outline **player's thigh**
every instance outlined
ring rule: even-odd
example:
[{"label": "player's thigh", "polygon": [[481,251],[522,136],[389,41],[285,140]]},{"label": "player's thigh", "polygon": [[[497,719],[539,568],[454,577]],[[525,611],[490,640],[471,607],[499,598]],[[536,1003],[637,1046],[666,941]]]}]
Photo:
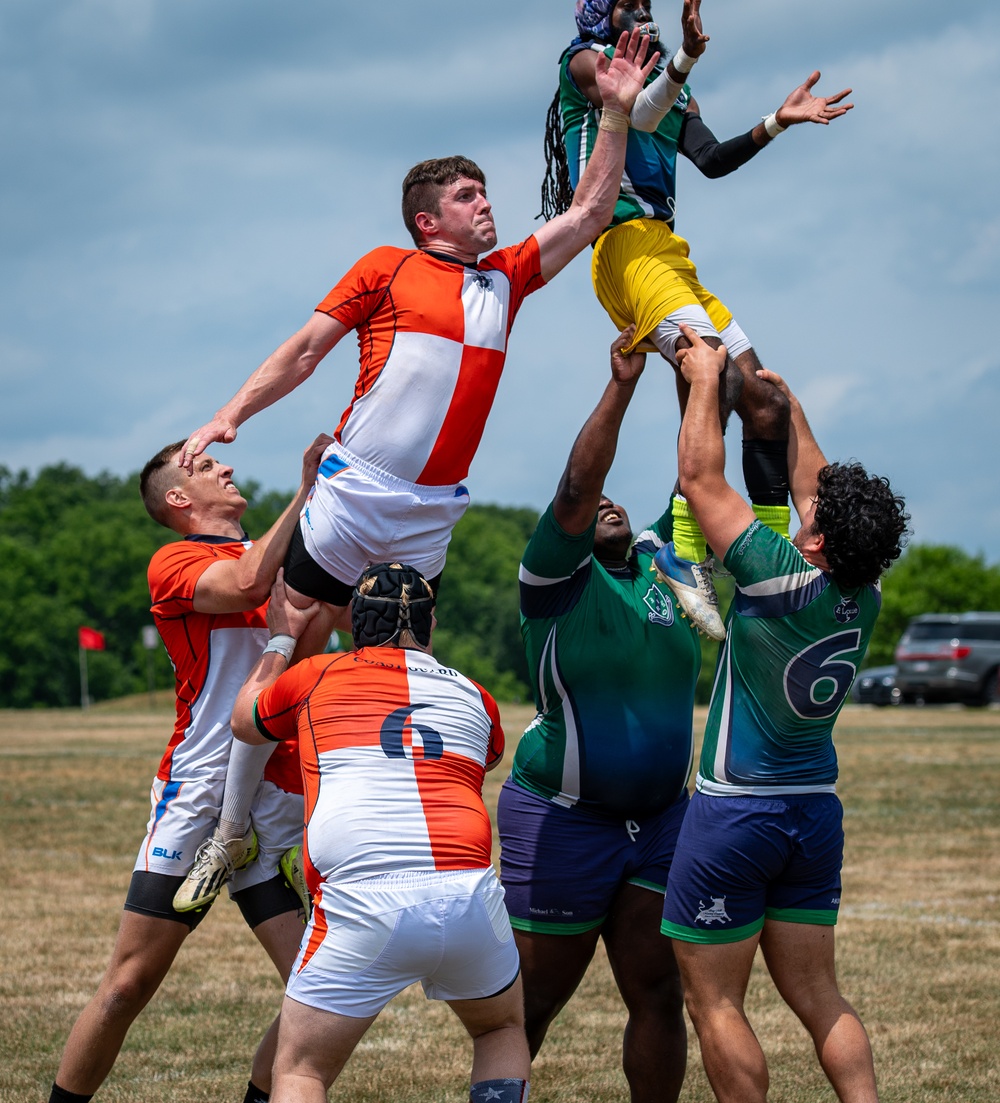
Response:
[{"label": "player's thigh", "polygon": [[455,1013],[473,1040],[491,1031],[512,1027],[518,1028],[524,1026],[524,998],[521,978],[517,977],[512,984],[503,991],[491,997],[468,1000],[447,1000],[448,1004]]},{"label": "player's thigh", "polygon": [[615,980],[629,1010],[653,1006],[680,1010],[682,994],[679,972],[671,940],[662,934],[660,928],[663,906],[663,893],[633,884],[625,884],[620,890],[602,933]]},{"label": "player's thigh", "polygon": [[328,1089],[364,1034],[375,1020],[376,1016],[350,1017],[300,1003],[286,996],[282,1004],[274,1070],[276,1080],[283,1076],[303,1076],[319,1078]]}]

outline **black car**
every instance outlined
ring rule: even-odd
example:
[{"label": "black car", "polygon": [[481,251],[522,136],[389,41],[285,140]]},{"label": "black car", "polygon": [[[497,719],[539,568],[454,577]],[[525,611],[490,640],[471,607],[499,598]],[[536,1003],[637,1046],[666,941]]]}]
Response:
[{"label": "black car", "polygon": [[902,703],[902,695],[896,683],[897,668],[894,664],[862,670],[857,676],[851,690],[851,697],[854,702],[861,704],[869,704],[881,707],[891,705],[898,705]]}]

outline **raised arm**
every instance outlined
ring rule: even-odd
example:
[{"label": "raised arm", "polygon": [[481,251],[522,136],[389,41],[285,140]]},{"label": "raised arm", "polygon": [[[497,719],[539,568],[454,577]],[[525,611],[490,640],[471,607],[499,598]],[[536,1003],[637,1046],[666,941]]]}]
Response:
[{"label": "raised arm", "polygon": [[682,47],[667,63],[662,73],[639,93],[631,113],[631,124],[633,128],[647,132],[653,132],[676,101],[692,68],[704,52],[709,39],[703,32],[700,14],[700,0],[684,0],[681,22],[682,30]]},{"label": "raised arm", "polygon": [[588,419],[575,441],[559,484],[553,506],[555,519],[567,534],[574,535],[585,532],[596,516],[605,480],[615,457],[621,424],[645,364],[645,354],[639,353],[624,355],[621,350],[631,344],[635,326],[630,326],[617,337],[611,347],[611,378],[598,405]]},{"label": "raised arm", "polygon": [[194,594],[194,609],[203,613],[243,612],[255,609],[265,601],[285,556],[290,538],[308,494],[314,483],[323,452],[333,441],[332,437],[321,433],[304,453],[300,486],[295,496],[270,529],[237,560],[220,560],[206,569],[197,582]]},{"label": "raised arm", "polygon": [[260,745],[269,742],[257,730],[253,717],[254,705],[259,694],[275,682],[289,667],[294,644],[308,629],[310,622],[319,610],[318,602],[300,610],[288,600],[283,578],[283,572],[279,571],[273,585],[267,615],[267,622],[271,635],[271,641],[247,677],[236,698],[231,719],[231,726],[234,737],[249,745]]},{"label": "raised arm", "polygon": [[819,471],[827,465],[827,461],[816,441],[800,403],[781,376],[767,369],[760,369],[757,373],[758,377],[775,385],[788,398],[790,405],[790,419],[788,453],[790,494],[800,521],[811,508],[816,491]]},{"label": "raised arm", "polygon": [[801,85],[792,91],[778,110],[758,123],[746,133],[722,142],[718,140],[702,119],[697,103],[691,99],[680,134],[678,148],[706,176],[713,179],[727,175],[747,162],[788,127],[806,122],[824,125],[853,109],[853,104],[841,102],[852,90],[846,89],[830,97],[817,97],[811,93],[820,76],[817,70]]},{"label": "raised arm", "polygon": [[313,373],[315,368],[347,331],[346,327],[325,313],[316,311],[301,329],[281,345],[258,367],[237,392],[215,415],[211,421],[191,434],[179,454],[178,465],[190,471],[194,460],[213,442],[231,443],[236,439],[238,428],[252,416],[291,392]]},{"label": "raised arm", "polygon": [[659,54],[645,61],[649,38],[634,30],[630,34],[621,36],[612,59],[595,54],[595,78],[604,106],[599,132],[589,162],[576,190],[570,208],[548,222],[534,233],[540,249],[542,278],[548,281],[598,236],[610,222],[618,196],[624,167],[629,112]]},{"label": "raised arm", "polygon": [[690,385],[690,392],[681,425],[678,446],[678,474],[681,488],[714,554],[722,560],[733,542],[755,518],[752,508],[728,483],[725,476],[725,449],[719,410],[719,375],[724,370],[727,354],[725,346],[711,347],[686,325],[680,328],[692,346],[678,350],[678,364],[685,379]]}]

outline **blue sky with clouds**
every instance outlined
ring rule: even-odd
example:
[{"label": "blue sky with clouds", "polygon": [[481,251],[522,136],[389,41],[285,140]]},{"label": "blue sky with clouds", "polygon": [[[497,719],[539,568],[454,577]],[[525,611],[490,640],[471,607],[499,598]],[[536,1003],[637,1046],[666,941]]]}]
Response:
[{"label": "blue sky with clouds", "polygon": [[[573,35],[572,0],[469,4],[391,0],[369,6],[338,0],[7,0],[0,12],[0,241],[0,464],[16,470],[66,460],[91,473],[135,471],[156,449],[205,422],[271,350],[296,329],[354,259],[379,243],[408,244],[398,211],[399,183],[411,163],[461,151],[484,166],[503,244],[529,234],[539,207],[544,114],[554,89],[558,53]],[[1000,290],[1000,147],[994,105],[1000,83],[1000,8],[983,0],[957,7],[919,0],[819,5],[789,0],[705,0],[702,14],[712,42],[692,81],[706,121],[722,139],[747,130],[816,67],[822,92],[853,86],[856,110],[827,128],[798,126],[726,180],[707,181],[686,161],[680,166],[678,231],[688,238],[704,282],[730,306],[767,364],[792,381],[830,458],[858,457],[908,496],[918,541],[955,543],[1000,561],[1000,504],[996,484],[1000,357],[990,338]],[[553,491],[570,443],[604,386],[612,328],[589,287],[589,251],[525,304],[514,331],[504,381],[469,481],[474,501],[543,507]],[[355,379],[355,345],[347,339],[299,391],[245,424],[236,443],[215,452],[267,487],[291,488],[307,440],[336,424]],[[607,488],[639,524],[657,513],[673,479],[677,418],[671,372],[651,357]],[[657,0],[653,11],[673,44],[680,6]]]}]

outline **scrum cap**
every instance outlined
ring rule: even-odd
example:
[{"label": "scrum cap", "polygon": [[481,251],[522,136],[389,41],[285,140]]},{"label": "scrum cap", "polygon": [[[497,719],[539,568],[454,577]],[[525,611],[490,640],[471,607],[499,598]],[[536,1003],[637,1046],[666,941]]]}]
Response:
[{"label": "scrum cap", "polygon": [[611,12],[614,6],[614,0],[576,0],[575,17],[580,36],[584,38],[594,38],[606,42],[610,41],[612,32],[610,24]]},{"label": "scrum cap", "polygon": [[426,646],[430,640],[435,597],[429,583],[413,566],[397,563],[380,563],[367,568],[359,579],[353,595],[352,616],[352,631],[356,647],[379,646],[393,643],[403,629],[408,629],[421,646]]}]

